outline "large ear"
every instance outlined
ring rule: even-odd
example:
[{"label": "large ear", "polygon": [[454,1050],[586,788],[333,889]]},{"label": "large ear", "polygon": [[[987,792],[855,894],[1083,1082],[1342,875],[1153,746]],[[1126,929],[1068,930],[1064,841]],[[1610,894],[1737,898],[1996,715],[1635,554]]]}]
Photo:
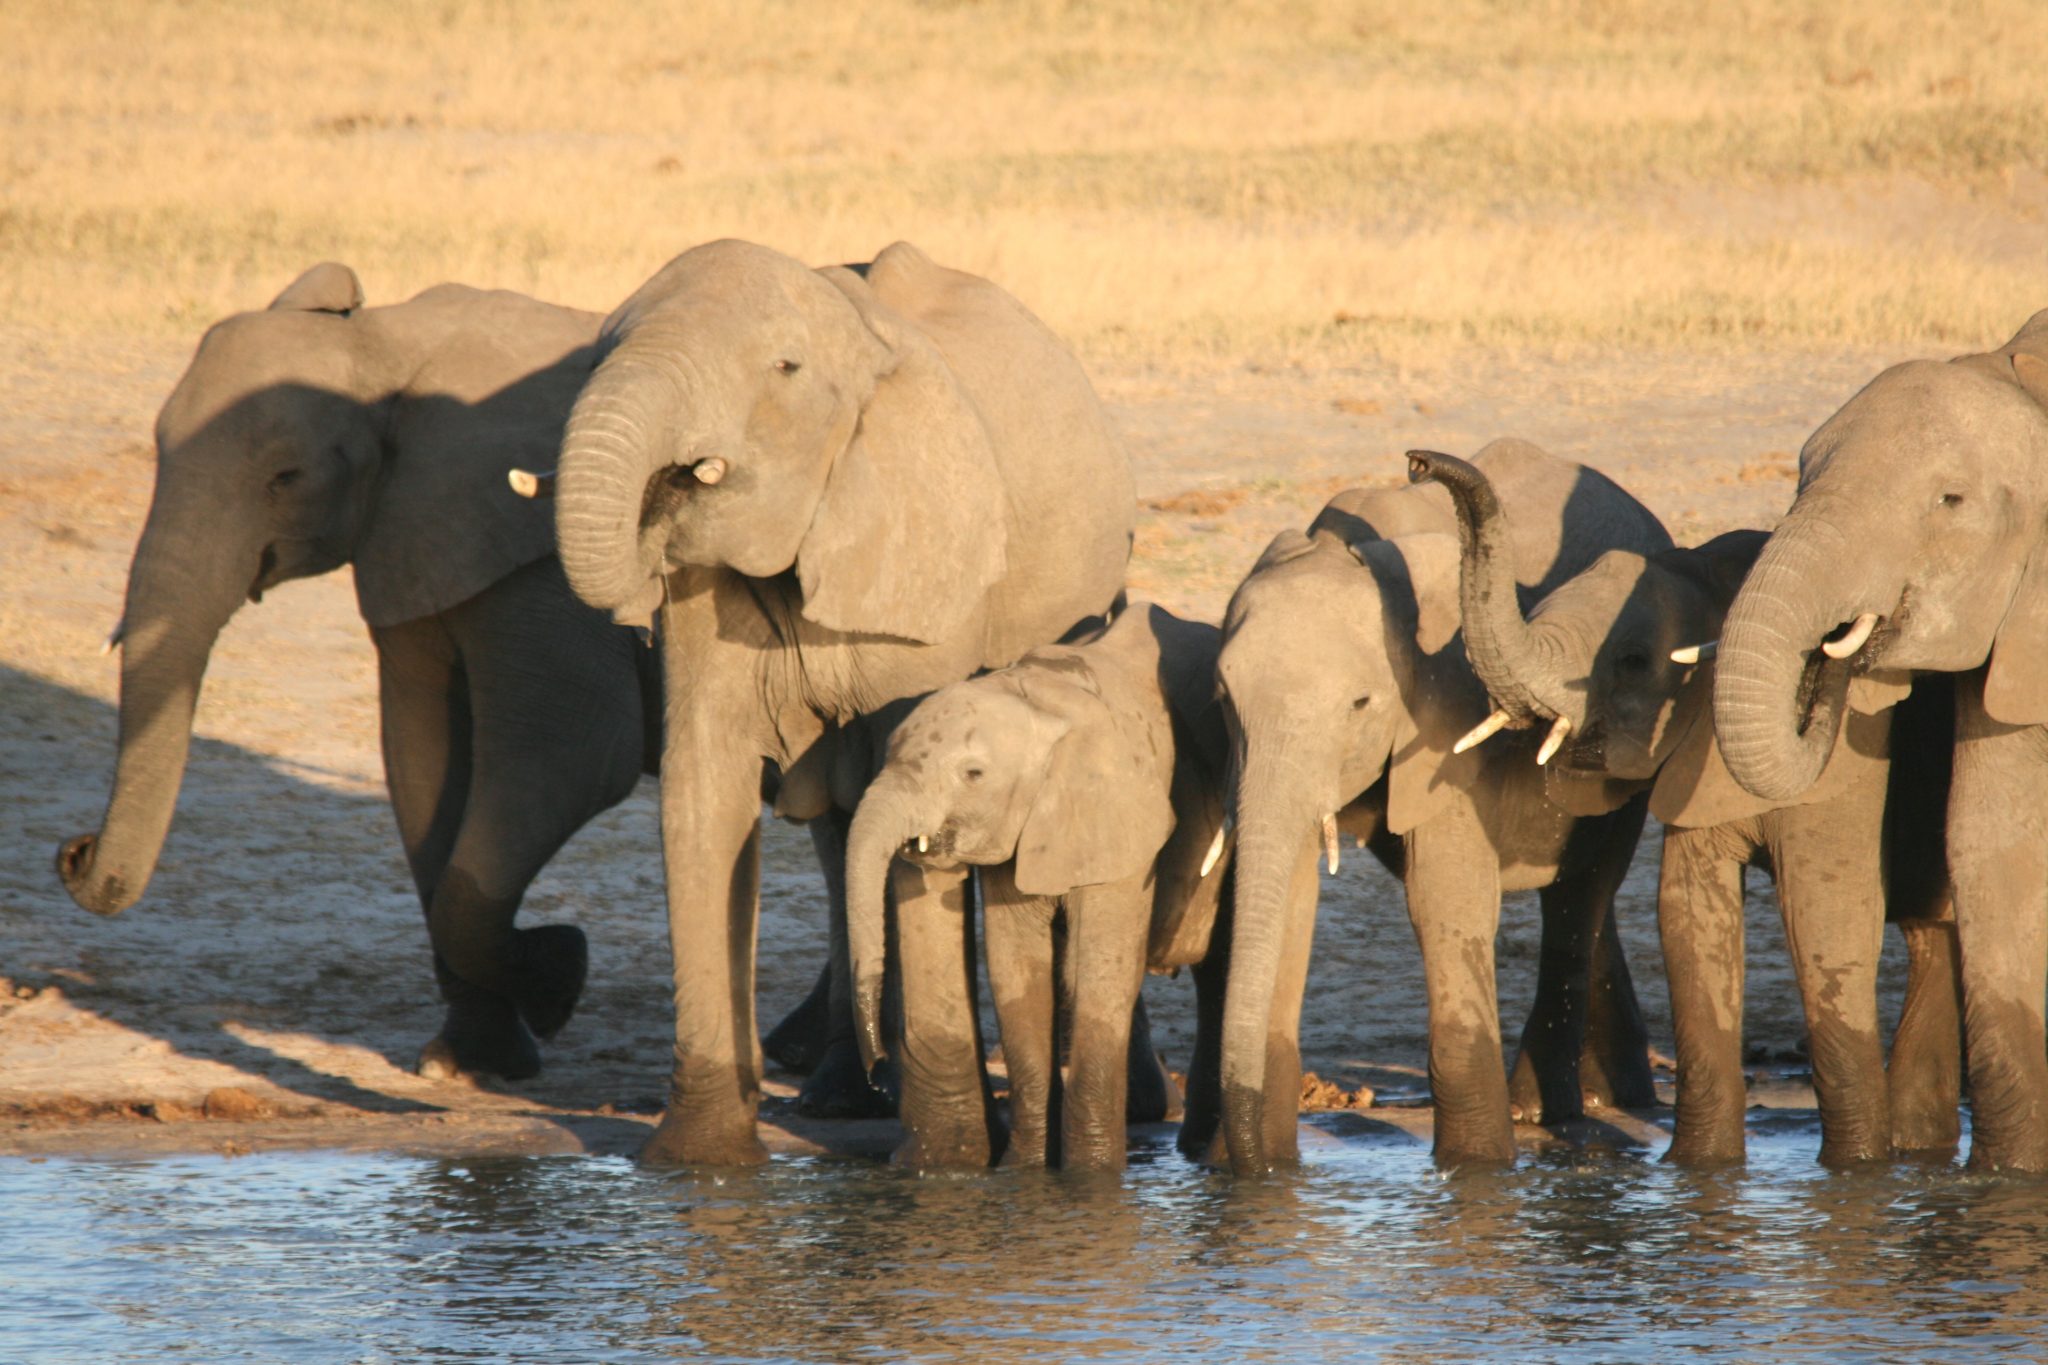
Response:
[{"label": "large ear", "polygon": [[1026,686],[1027,700],[1057,712],[1070,723],[1064,736],[1056,743],[1017,842],[1015,881],[1020,891],[1048,896],[1136,876],[1150,868],[1173,829],[1173,748],[1170,723],[1156,693],[1147,701],[1104,692],[1071,673],[1046,686]]},{"label": "large ear", "polygon": [[1490,708],[1483,688],[1466,663],[1459,626],[1459,549],[1457,537],[1439,532],[1352,544],[1352,551],[1377,580],[1383,605],[1382,622],[1400,686],[1400,696],[1390,699],[1395,709],[1389,765],[1388,832],[1401,836],[1439,812],[1454,795],[1477,780],[1484,759],[1479,745],[1460,755],[1451,752],[1456,741],[1486,717]]},{"label": "large ear", "polygon": [[887,355],[880,375],[858,375],[859,387],[874,386],[846,449],[836,459],[797,558],[806,618],[839,632],[888,635],[930,644],[945,640],[968,624],[1004,571],[1008,500],[983,418],[934,343],[915,325],[883,304],[861,276],[836,266],[820,273],[843,292]]},{"label": "large ear", "polygon": [[308,269],[269,304],[271,310],[319,311],[346,315],[362,307],[365,299],[359,279],[350,267],[334,262],[324,262]]},{"label": "large ear", "polygon": [[368,529],[354,556],[359,605],[368,624],[382,626],[447,610],[522,566],[555,553],[552,502],[528,500],[512,492],[505,477],[511,469],[547,470],[555,465],[567,415],[593,364],[593,345],[600,318],[518,296],[442,286],[406,304],[371,310],[352,322],[352,328],[373,324],[372,337],[404,354],[415,334],[434,338],[388,413],[383,474]]},{"label": "large ear", "polygon": [[1983,697],[1986,712],[1995,720],[2014,725],[2048,725],[2048,543],[2037,541],[1993,643]]}]

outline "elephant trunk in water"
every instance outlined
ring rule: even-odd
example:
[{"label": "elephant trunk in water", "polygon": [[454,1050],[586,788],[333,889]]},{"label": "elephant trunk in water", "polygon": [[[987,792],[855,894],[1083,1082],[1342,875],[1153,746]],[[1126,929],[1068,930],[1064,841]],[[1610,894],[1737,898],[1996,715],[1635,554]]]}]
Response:
[{"label": "elephant trunk in water", "polygon": [[253,591],[267,561],[258,549],[219,535],[219,503],[203,511],[189,499],[166,498],[161,486],[130,571],[123,621],[118,760],[112,792],[100,832],[70,839],[58,850],[57,871],[68,892],[79,905],[98,914],[115,914],[139,900],[153,873],[172,818],[188,752],[192,717],[215,639],[242,600]]},{"label": "elephant trunk in water", "polygon": [[1727,614],[1716,659],[1714,722],[1722,754],[1731,773],[1748,790],[1769,800],[1789,800],[1810,788],[1827,765],[1842,721],[1851,664],[1826,657],[1818,647],[1837,626],[1861,609],[1829,584],[1864,581],[1843,570],[1858,559],[1848,539],[1818,519],[1793,513],[1771,537]]},{"label": "elephant trunk in water", "polygon": [[656,451],[666,424],[661,395],[669,386],[663,374],[622,346],[593,375],[576,402],[565,430],[558,471],[556,521],[560,558],[573,591],[586,603],[602,610],[617,610],[635,601],[662,570],[660,544],[645,531]]},{"label": "elephant trunk in water", "polygon": [[856,1032],[863,1063],[870,1071],[885,1054],[881,1020],[886,950],[885,889],[895,853],[907,841],[934,831],[918,810],[913,789],[883,774],[865,792],[849,832],[845,865],[849,957],[853,976]]},{"label": "elephant trunk in water", "polygon": [[1485,473],[1465,461],[1436,452],[1410,451],[1410,479],[1418,482],[1434,479],[1450,492],[1461,533],[1460,607],[1467,658],[1496,707],[1516,723],[1564,716],[1576,730],[1584,727],[1583,705],[1569,705],[1561,685],[1564,660],[1554,641],[1527,623],[1520,609],[1508,519]]}]

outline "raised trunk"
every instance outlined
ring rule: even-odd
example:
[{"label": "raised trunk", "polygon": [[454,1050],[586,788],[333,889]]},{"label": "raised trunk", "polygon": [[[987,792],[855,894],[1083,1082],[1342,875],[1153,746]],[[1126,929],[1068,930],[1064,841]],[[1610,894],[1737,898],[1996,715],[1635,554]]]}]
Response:
[{"label": "raised trunk", "polygon": [[573,591],[590,606],[614,611],[636,600],[661,570],[659,544],[642,530],[648,480],[659,462],[654,450],[660,428],[655,416],[659,377],[645,366],[615,353],[592,377],[574,406],[563,437],[556,492],[556,522],[560,557]]},{"label": "raised trunk", "polygon": [[855,1029],[863,1063],[869,1071],[886,1055],[881,1023],[886,951],[886,888],[893,857],[905,841],[931,829],[919,827],[912,792],[883,778],[871,785],[862,800],[848,836],[845,868],[848,946],[854,989]]},{"label": "raised trunk", "polygon": [[172,818],[188,752],[192,719],[213,643],[257,576],[261,557],[247,546],[192,533],[179,524],[194,521],[166,504],[160,493],[131,569],[124,614],[119,747],[114,785],[100,832],[66,841],[57,854],[57,873],[77,904],[98,914],[116,914],[139,899],[151,879]]},{"label": "raised trunk", "polygon": [[1788,519],[1768,543],[1727,614],[1716,659],[1714,721],[1721,752],[1731,774],[1753,794],[1774,801],[1790,800],[1810,788],[1825,768],[1841,725],[1850,672],[1849,663],[1829,660],[1819,650],[1820,642],[1851,613],[1850,605],[1823,587],[1847,579],[1839,560],[1844,547],[1816,544],[1812,524]]},{"label": "raised trunk", "polygon": [[1461,553],[1460,600],[1466,657],[1497,707],[1519,721],[1567,716],[1581,729],[1584,723],[1583,704],[1564,704],[1559,652],[1524,620],[1519,601],[1508,519],[1485,473],[1465,461],[1436,452],[1410,452],[1411,479],[1435,479],[1450,492],[1460,527]]}]

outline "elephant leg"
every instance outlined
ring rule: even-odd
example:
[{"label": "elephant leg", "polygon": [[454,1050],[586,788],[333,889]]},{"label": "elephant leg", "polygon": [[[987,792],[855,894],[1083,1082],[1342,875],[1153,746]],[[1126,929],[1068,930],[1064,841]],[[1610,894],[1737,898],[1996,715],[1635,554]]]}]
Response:
[{"label": "elephant leg", "polygon": [[1071,1068],[1062,1106],[1060,1165],[1066,1170],[1121,1170],[1126,1163],[1128,1074],[1135,1008],[1142,983],[1152,884],[1148,876],[1076,890],[1068,895],[1069,955],[1074,983],[1074,1037]]},{"label": "elephant leg", "polygon": [[1587,1001],[1585,1048],[1580,1057],[1580,1085],[1583,1095],[1596,1107],[1631,1109],[1654,1108],[1658,1102],[1649,1057],[1649,1032],[1634,987],[1618,928],[1610,894],[1594,946]]},{"label": "elephant leg", "polygon": [[807,1075],[813,1072],[824,1055],[829,1038],[830,1005],[834,974],[834,964],[829,955],[809,992],[761,1041],[766,1059],[792,1074]]},{"label": "elephant leg", "polygon": [[2048,727],[2011,727],[1991,719],[1982,708],[1983,670],[1956,679],[1957,741],[1948,823],[1948,845],[1963,979],[1965,1040],[1972,1123],[1971,1169],[2048,1172],[2048,1037],[2044,1037],[2044,995],[2048,995],[2048,779]]},{"label": "elephant leg", "polygon": [[[891,1096],[872,1085],[861,1058],[853,1024],[853,989],[846,920],[845,855],[851,816],[834,809],[808,823],[828,892],[829,954],[822,980],[826,988],[825,1004],[814,1037],[819,1059],[798,1095],[798,1111],[813,1117],[844,1118],[884,1117],[895,1111]],[[790,1025],[786,1019],[777,1034]]]},{"label": "elephant leg", "polygon": [[1126,1070],[1127,1078],[1126,1118],[1128,1123],[1157,1123],[1179,1117],[1184,1105],[1170,1074],[1153,1040],[1141,983],[1140,992],[1133,1008],[1129,1031],[1129,1051]]},{"label": "elephant leg", "polygon": [[1057,991],[1053,945],[1055,903],[1051,898],[1026,895],[1016,890],[1011,866],[982,869],[987,964],[1009,1084],[1010,1137],[1001,1162],[1006,1166],[1044,1166],[1052,1162],[1051,1135],[1058,1131],[1061,1096],[1056,1044]]},{"label": "elephant leg", "polygon": [[1408,909],[1423,957],[1429,1013],[1429,1073],[1435,1108],[1434,1156],[1442,1165],[1513,1164],[1515,1149],[1501,1049],[1494,953],[1500,906],[1499,863],[1471,807],[1458,801],[1408,835],[1406,872]]},{"label": "elephant leg", "polygon": [[1741,1053],[1745,963],[1744,955],[1743,874],[1752,839],[1742,823],[1702,828],[1666,828],[1663,839],[1658,906],[1659,929],[1671,994],[1677,1068],[1675,1133],[1664,1160],[1692,1166],[1735,1164],[1744,1160],[1747,1093]]},{"label": "elephant leg", "polygon": [[1190,969],[1196,997],[1196,1028],[1193,1054],[1189,1065],[1184,1112],[1176,1144],[1182,1155],[1219,1169],[1228,1165],[1228,1154],[1223,1142],[1221,1076],[1224,1010],[1229,970],[1229,898],[1227,892],[1219,910],[1208,953]]},{"label": "elephant leg", "polygon": [[1876,1002],[1877,966],[1882,947],[1884,890],[1881,867],[1871,852],[1879,847],[1884,793],[1880,782],[1827,802],[1779,809],[1765,823],[1787,938],[1801,992],[1823,1132],[1820,1161],[1837,1168],[1888,1160],[1891,1153],[1890,1108]]},{"label": "elephant leg", "polygon": [[1904,1006],[1894,1035],[1887,1067],[1893,1150],[1939,1160],[1951,1159],[1959,1145],[1962,1068],[1961,972],[1952,907],[1940,918],[1914,916],[1897,921],[1908,950],[1908,978]]},{"label": "elephant leg", "polygon": [[1002,1135],[987,1082],[975,998],[975,939],[969,874],[965,871],[929,869],[898,859],[890,869],[897,914],[899,954],[904,981],[900,1112],[907,1134],[893,1156],[896,1163],[917,1170],[988,1166],[1000,1152]]}]

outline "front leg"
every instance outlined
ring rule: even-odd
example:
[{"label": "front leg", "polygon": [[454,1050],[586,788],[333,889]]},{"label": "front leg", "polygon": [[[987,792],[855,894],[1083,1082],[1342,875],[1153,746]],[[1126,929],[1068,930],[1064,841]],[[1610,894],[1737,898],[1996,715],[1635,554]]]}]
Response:
[{"label": "front leg", "polygon": [[1695,1166],[1738,1164],[1744,1160],[1747,1093],[1741,1055],[1744,972],[1743,870],[1752,841],[1750,821],[1706,828],[1666,828],[1663,841],[1658,908],[1659,925],[1670,988],[1677,1058],[1675,1132],[1664,1160]]},{"label": "front leg", "polygon": [[1134,1008],[1142,985],[1146,933],[1152,896],[1150,876],[1076,890],[1067,896],[1069,959],[1075,986],[1073,998],[1074,1037],[1070,1080],[1064,1097],[1060,1165],[1068,1170],[1121,1170],[1126,1163],[1128,1070]]},{"label": "front leg", "polygon": [[1059,1082],[1055,1041],[1056,993],[1053,930],[1055,903],[1051,898],[1020,893],[1015,886],[1013,863],[982,868],[987,963],[1009,1083],[1010,1137],[1001,1163],[1007,1166],[1044,1166],[1052,1159],[1048,1135],[1058,1127]]},{"label": "front leg", "polygon": [[1002,1137],[985,1071],[975,994],[975,939],[969,871],[931,869],[898,858],[891,867],[903,985],[903,1034],[898,1051],[902,1089],[899,1109],[907,1134],[893,1156],[896,1163],[917,1170],[988,1166],[999,1150]]},{"label": "front leg", "polygon": [[1410,916],[1423,956],[1429,1010],[1429,1073],[1435,1109],[1434,1155],[1441,1165],[1513,1164],[1515,1149],[1501,1049],[1494,951],[1500,908],[1498,861],[1472,808],[1461,799],[1407,835],[1407,897]]},{"label": "front leg", "polygon": [[2048,1037],[2044,1037],[2044,995],[2048,995],[2048,727],[2012,727],[1989,718],[1982,706],[1984,671],[1957,678],[1957,745],[1948,819],[1949,853],[1964,990],[1965,1043],[1973,1124],[1970,1168],[2048,1173]]}]

